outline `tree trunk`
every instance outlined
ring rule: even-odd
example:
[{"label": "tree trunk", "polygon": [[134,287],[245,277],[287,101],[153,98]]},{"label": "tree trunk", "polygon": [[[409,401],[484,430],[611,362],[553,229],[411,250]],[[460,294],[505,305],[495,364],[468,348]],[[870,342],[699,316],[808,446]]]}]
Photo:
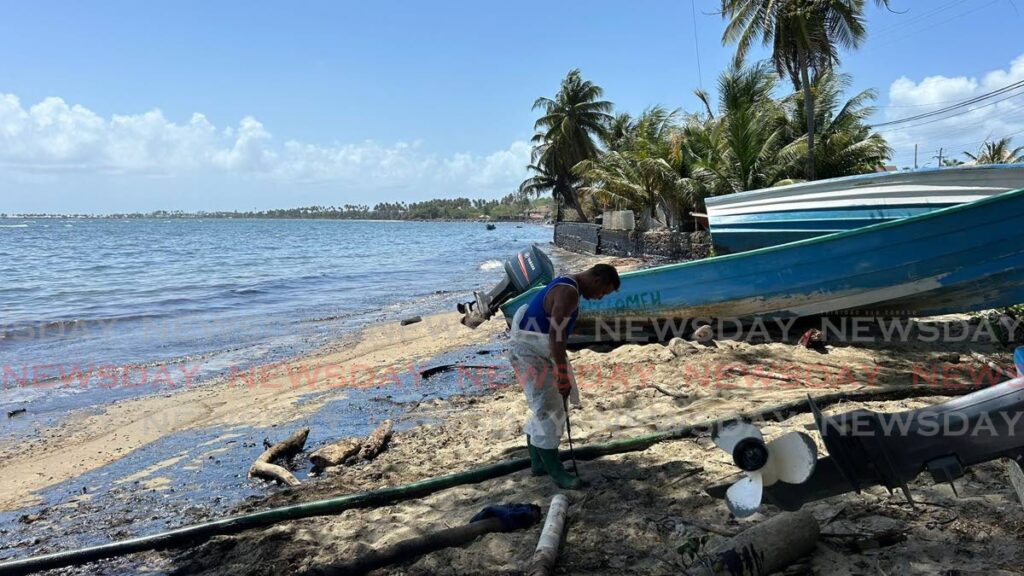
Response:
[{"label": "tree trunk", "polygon": [[807,179],[811,181],[815,180],[815,118],[813,94],[812,87],[809,76],[809,66],[807,56],[805,51],[802,47],[798,47],[801,70],[801,82],[804,99],[804,111],[806,120],[808,135],[808,148]]},{"label": "tree trunk", "polygon": [[580,204],[575,189],[574,191],[564,176],[559,176],[556,181],[556,197],[564,199],[569,206],[576,211],[581,222],[589,222]]}]

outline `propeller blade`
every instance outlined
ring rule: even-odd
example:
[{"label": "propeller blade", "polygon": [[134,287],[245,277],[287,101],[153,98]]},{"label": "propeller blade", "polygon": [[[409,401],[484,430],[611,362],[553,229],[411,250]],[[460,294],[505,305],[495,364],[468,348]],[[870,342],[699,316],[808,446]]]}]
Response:
[{"label": "propeller blade", "polygon": [[800,484],[806,481],[813,473],[817,460],[817,446],[809,436],[801,432],[794,431],[783,435],[767,443],[769,458],[766,468],[771,468],[770,473],[766,471],[764,481],[765,486],[770,486],[778,480],[792,484]]},{"label": "propeller blade", "polygon": [[729,487],[726,493],[727,505],[734,516],[738,518],[746,517],[755,513],[760,506],[762,497],[763,488],[761,474],[757,472],[752,472],[745,476]]},{"label": "propeller blade", "polygon": [[714,431],[712,437],[713,441],[718,447],[731,454],[739,441],[745,438],[754,437],[763,440],[763,436],[758,428],[752,424],[740,421],[730,423]]}]

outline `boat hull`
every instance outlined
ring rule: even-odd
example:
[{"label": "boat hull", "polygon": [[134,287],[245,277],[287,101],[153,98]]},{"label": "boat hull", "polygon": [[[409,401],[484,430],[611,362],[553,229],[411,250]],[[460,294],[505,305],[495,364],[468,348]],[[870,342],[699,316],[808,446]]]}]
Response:
[{"label": "boat hull", "polygon": [[[653,318],[778,319],[855,312],[868,316],[919,316],[979,310],[1024,302],[1024,190],[1016,190],[981,200],[894,221],[787,244],[747,252],[623,273],[620,291],[599,301],[581,301],[579,330],[605,323],[605,330],[621,330],[623,321],[648,321]],[[508,319],[533,296],[531,291],[506,303],[501,309]],[[618,328],[607,327],[613,321]]]},{"label": "boat hull", "polygon": [[735,253],[792,242],[918,215],[952,206],[982,199],[1024,187],[1024,165],[988,165],[874,174],[827,180],[721,196],[707,199],[708,219],[716,251],[721,254]]}]

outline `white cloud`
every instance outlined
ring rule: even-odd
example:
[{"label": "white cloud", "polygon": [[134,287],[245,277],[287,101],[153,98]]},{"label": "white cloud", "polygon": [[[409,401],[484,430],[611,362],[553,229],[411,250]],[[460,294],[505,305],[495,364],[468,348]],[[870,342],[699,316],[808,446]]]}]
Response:
[{"label": "white cloud", "polygon": [[[901,166],[912,163],[914,144],[919,145],[919,163],[935,165],[937,161],[933,157],[942,146],[944,155],[963,159],[962,151],[975,151],[984,140],[1012,135],[1019,144],[1024,143],[1024,90],[1018,90],[971,105],[972,111],[937,121],[933,118],[879,129],[896,150],[895,158]],[[993,91],[1024,79],[1024,54],[1011,61],[1007,69],[992,70],[979,78],[960,76],[956,77],[936,76],[926,77],[917,82],[904,76],[893,82],[889,89],[889,104],[884,113],[886,121],[900,119],[943,108],[957,102]],[[994,102],[1012,94],[1010,98]]]},{"label": "white cloud", "polygon": [[0,176],[12,177],[73,172],[119,177],[162,176],[193,178],[230,176],[288,184],[334,184],[371,195],[376,190],[419,192],[410,197],[445,196],[455,194],[493,197],[511,192],[526,175],[525,165],[529,163],[529,143],[515,141],[508,148],[488,154],[459,153],[444,157],[427,151],[421,141],[385,145],[370,140],[358,143],[323,145],[289,140],[279,144],[264,125],[255,118],[245,116],[237,126],[219,129],[197,112],[185,123],[178,124],[166,118],[158,108],[138,115],[114,115],[107,119],[83,107],[53,96],[26,108],[14,94],[0,94]]}]

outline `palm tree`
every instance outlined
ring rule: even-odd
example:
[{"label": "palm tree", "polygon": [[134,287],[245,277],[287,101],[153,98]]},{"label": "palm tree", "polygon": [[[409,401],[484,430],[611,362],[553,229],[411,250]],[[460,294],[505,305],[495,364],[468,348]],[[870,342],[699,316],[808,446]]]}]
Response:
[{"label": "palm tree", "polygon": [[[551,189],[556,197],[565,200],[578,214],[582,222],[587,220],[574,188],[576,177],[571,169],[579,162],[597,157],[599,150],[593,136],[602,134],[611,120],[612,103],[601,99],[604,90],[591,82],[583,80],[579,69],[573,69],[566,75],[554,99],[542,97],[535,101],[533,108],[542,110],[543,114],[535,123],[535,131],[532,169],[547,178],[551,178]],[[526,185],[530,189],[539,190],[535,185]]]},{"label": "palm tree", "polygon": [[[855,95],[840,106],[843,92],[850,86],[851,80],[848,75],[826,72],[817,79],[813,89],[817,148],[815,158],[815,173],[820,178],[832,178],[872,172],[883,166],[886,159],[891,156],[892,150],[880,134],[871,132],[866,121],[876,110],[868,104],[877,96],[873,90],[865,90]],[[805,119],[804,92],[799,91],[785,101],[788,125],[793,141],[780,152],[780,161],[790,164],[794,181],[798,177],[800,166],[806,165],[808,152],[808,141],[801,136],[807,123]]]},{"label": "palm tree", "polygon": [[734,65],[720,76],[718,84],[719,100],[719,114],[714,116],[707,101],[708,113],[691,115],[682,130],[673,152],[675,157],[673,165],[687,168],[694,183],[693,192],[700,192],[699,182],[707,195],[718,195],[766,187],[774,183],[785,166],[778,161],[778,154],[785,143],[785,118],[782,106],[771,97],[778,79],[764,62],[748,67]]},{"label": "palm tree", "polygon": [[[833,68],[839,61],[839,48],[858,48],[866,36],[864,24],[864,0],[722,0],[722,15],[729,20],[722,41],[737,43],[736,60],[742,61],[753,43],[759,39],[763,46],[772,45],[771,61],[780,75],[787,75],[793,82],[795,89],[802,89],[804,93],[807,145],[807,179],[815,180],[815,118],[811,75],[817,76]],[[889,6],[889,0],[874,0],[876,5]]]},{"label": "palm tree", "polygon": [[1024,162],[1024,146],[1017,147],[1011,149],[1012,141],[1010,137],[1005,137],[997,141],[985,141],[980,148],[977,154],[973,154],[966,151],[962,153],[977,164],[1004,164]]},{"label": "palm tree", "polygon": [[610,151],[619,151],[628,148],[630,144],[629,140],[633,129],[633,119],[629,113],[623,112],[615,115],[601,133],[601,139],[605,148]]},{"label": "palm tree", "polygon": [[680,185],[679,176],[664,159],[651,157],[643,158],[633,152],[613,152],[604,153],[598,159],[581,161],[574,169],[584,183],[578,190],[605,207],[615,205],[620,207],[624,204],[638,213],[646,209],[652,218],[656,217],[658,207],[662,208],[667,220],[666,225],[672,226],[675,214],[672,207]]}]

